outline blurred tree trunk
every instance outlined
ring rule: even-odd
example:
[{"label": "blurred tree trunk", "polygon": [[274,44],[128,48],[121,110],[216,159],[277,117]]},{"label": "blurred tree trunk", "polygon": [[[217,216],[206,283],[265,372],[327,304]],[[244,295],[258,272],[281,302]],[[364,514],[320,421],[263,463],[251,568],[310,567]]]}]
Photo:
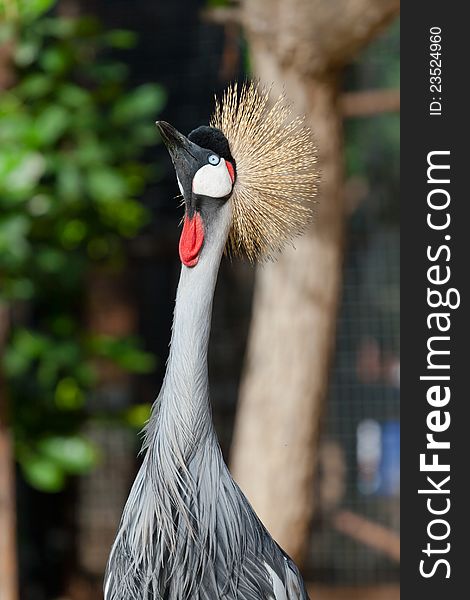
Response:
[{"label": "blurred tree trunk", "polygon": [[9,313],[7,305],[0,303],[0,600],[16,600],[18,596],[17,565],[16,531],[15,479],[14,474],[15,464],[13,452],[13,443],[8,421],[8,402],[6,386],[3,376],[1,362],[4,353],[9,326]]},{"label": "blurred tree trunk", "polygon": [[274,83],[274,93],[284,88],[297,113],[306,115],[314,133],[319,152],[321,177],[318,211],[313,226],[296,244],[296,248],[285,251],[277,262],[266,265],[258,270],[246,365],[241,388],[232,452],[232,472],[275,539],[298,561],[302,562],[307,545],[309,528],[314,510],[313,485],[319,424],[328,383],[329,367],[334,343],[337,309],[340,292],[345,215],[342,193],[343,175],[342,120],[338,97],[341,68],[398,13],[398,0],[244,0],[241,17],[249,43],[254,72],[265,84]]},{"label": "blurred tree trunk", "polygon": [[[9,307],[0,301],[0,600],[17,600],[18,596],[17,552],[16,541],[16,511],[14,470],[15,466],[12,437],[8,421],[8,402],[7,391],[2,368],[3,358],[9,330]],[[13,75],[11,67],[12,42],[0,45],[0,93],[11,85],[13,81]]]}]

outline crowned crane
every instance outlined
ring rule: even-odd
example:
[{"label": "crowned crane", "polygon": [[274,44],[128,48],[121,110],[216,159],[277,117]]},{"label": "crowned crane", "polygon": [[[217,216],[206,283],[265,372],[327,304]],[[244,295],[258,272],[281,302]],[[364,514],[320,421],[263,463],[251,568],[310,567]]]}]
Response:
[{"label": "crowned crane", "polygon": [[294,118],[283,96],[270,106],[268,92],[255,83],[229,87],[217,105],[210,126],[200,126],[186,137],[165,121],[156,122],[171,157],[185,208],[179,251],[182,265],[176,299],[169,357],[162,387],[145,430],[143,447],[144,459],[129,496],[109,559],[104,582],[105,600],[304,600],[309,598],[296,565],[272,538],[233,479],[223,459],[211,417],[207,359],[213,297],[220,262],[225,249],[232,254],[245,254],[249,259],[270,256],[307,225],[310,219],[316,187],[315,150],[309,131],[302,119]]}]

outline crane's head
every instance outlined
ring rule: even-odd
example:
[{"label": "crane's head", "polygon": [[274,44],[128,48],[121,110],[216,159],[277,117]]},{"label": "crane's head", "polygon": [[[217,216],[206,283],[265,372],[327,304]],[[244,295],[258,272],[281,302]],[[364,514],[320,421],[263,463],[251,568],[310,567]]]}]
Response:
[{"label": "crane's head", "polygon": [[181,193],[184,198],[186,211],[179,249],[182,262],[189,267],[196,266],[204,240],[204,213],[212,212],[226,202],[232,193],[236,177],[236,165],[225,136],[219,129],[207,126],[198,127],[186,137],[169,124],[158,120],[157,125],[170,154],[175,168],[178,183]]},{"label": "crane's head", "polygon": [[270,106],[268,92],[255,83],[247,83],[239,91],[236,84],[228,88],[221,101],[217,101],[215,113],[209,126],[198,127],[186,137],[164,121],[157,122],[164,142],[169,150],[176,172],[179,187],[184,198],[186,211],[180,245],[180,258],[187,267],[196,266],[204,241],[204,215],[215,211],[227,202],[231,203],[232,224],[228,237],[228,251],[232,254],[245,254],[251,260],[270,256],[283,247],[286,242],[305,229],[312,216],[317,179],[316,152],[309,130],[301,118],[292,116],[292,112],[283,95]]}]

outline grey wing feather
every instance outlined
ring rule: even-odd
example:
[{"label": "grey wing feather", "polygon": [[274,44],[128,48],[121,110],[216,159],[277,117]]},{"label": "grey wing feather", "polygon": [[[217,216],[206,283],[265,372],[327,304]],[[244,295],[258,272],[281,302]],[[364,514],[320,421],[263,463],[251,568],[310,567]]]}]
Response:
[{"label": "grey wing feather", "polygon": [[105,582],[105,600],[309,600],[298,569],[293,562],[273,540],[232,478],[221,457],[219,449],[212,446],[195,454],[186,474],[181,472],[180,477],[190,475],[191,489],[186,491],[182,483],[180,499],[168,502],[153,473],[145,463],[134,484],[109,561]]}]

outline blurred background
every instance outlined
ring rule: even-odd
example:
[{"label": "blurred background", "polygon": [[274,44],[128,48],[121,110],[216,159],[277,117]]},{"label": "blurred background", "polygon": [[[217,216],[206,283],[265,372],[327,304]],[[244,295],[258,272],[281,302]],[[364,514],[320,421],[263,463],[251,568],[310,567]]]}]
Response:
[{"label": "blurred background", "polygon": [[167,356],[174,297],[180,269],[177,251],[180,217],[173,169],[153,122],[162,117],[184,132],[208,121],[216,94],[232,80],[256,77],[288,95],[298,113],[306,114],[319,148],[322,182],[315,225],[274,263],[257,268],[242,262],[223,261],[216,293],[210,351],[211,392],[215,422],[225,456],[235,476],[272,534],[301,566],[313,598],[323,600],[398,600],[399,550],[399,42],[398,3],[393,0],[243,0],[237,3],[224,0],[0,0],[0,600],[101,599],[102,575],[124,503],[139,465],[140,432],[161,384]]}]

